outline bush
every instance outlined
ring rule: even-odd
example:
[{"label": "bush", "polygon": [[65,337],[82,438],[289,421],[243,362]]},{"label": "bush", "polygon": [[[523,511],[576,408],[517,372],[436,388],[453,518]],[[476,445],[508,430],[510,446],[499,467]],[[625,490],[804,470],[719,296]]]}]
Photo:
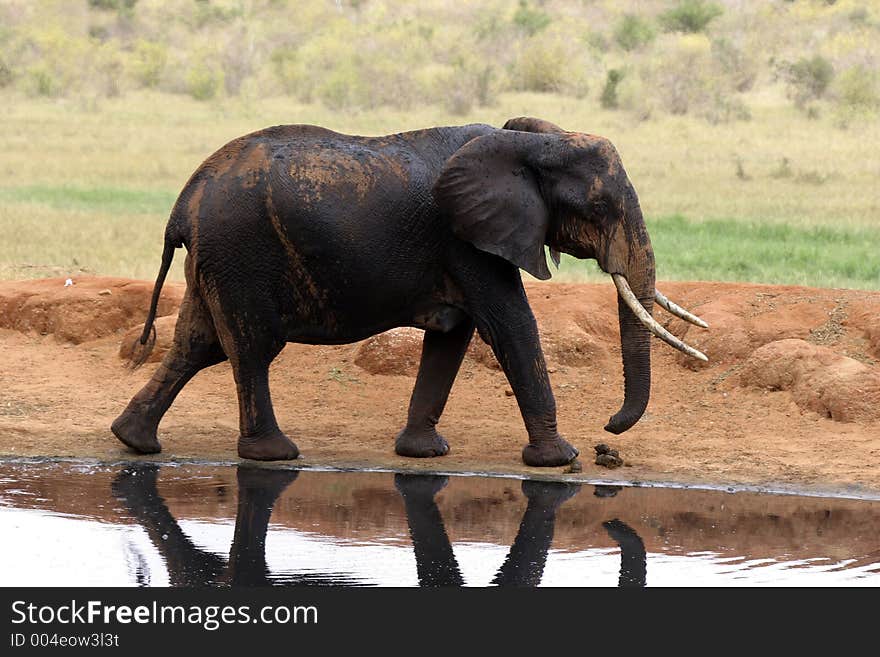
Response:
[{"label": "bush", "polygon": [[152,42],[140,38],[134,45],[130,66],[133,76],[140,86],[148,88],[154,88],[158,86],[163,71],[167,62],[167,48],[164,44]]},{"label": "bush", "polygon": [[77,38],[65,33],[59,25],[29,32],[22,42],[20,49],[20,60],[18,68],[24,71],[23,82],[27,94],[34,95],[56,97],[82,90],[86,78],[94,69],[93,62],[88,61],[90,42],[87,38]]},{"label": "bush", "polygon": [[127,11],[133,9],[137,2],[137,0],[88,0],[89,6],[96,9],[103,10]]},{"label": "bush", "polygon": [[629,51],[635,50],[651,42],[655,37],[655,32],[650,22],[634,14],[625,14],[619,21],[614,31],[614,39],[624,50]]},{"label": "bush", "polygon": [[659,19],[661,24],[666,31],[675,32],[696,33],[703,32],[711,21],[723,13],[723,9],[717,4],[703,0],[681,0],[677,6],[660,14]]},{"label": "bush", "polygon": [[335,110],[346,109],[357,104],[361,95],[358,85],[359,76],[353,66],[340,66],[329,73],[317,87],[314,94],[327,108]]},{"label": "bush", "polygon": [[122,73],[124,67],[123,56],[115,42],[108,41],[99,45],[89,54],[92,61],[90,78],[87,82],[92,91],[99,96],[115,97],[121,94],[121,86],[124,80]]},{"label": "bush", "polygon": [[817,53],[810,58],[802,58],[789,66],[787,74],[789,87],[789,97],[793,99],[797,107],[803,108],[811,101],[820,99],[824,96],[834,76],[833,67],[829,61]]},{"label": "bush", "polygon": [[587,93],[588,87],[587,77],[590,66],[585,55],[585,50],[565,34],[553,32],[548,32],[536,37],[528,39],[518,54],[511,70],[511,78],[514,88],[526,91],[561,93],[581,98]]},{"label": "bush", "polygon": [[704,35],[665,36],[657,46],[655,55],[641,72],[661,108],[672,114],[694,114],[713,123],[750,119],[749,110],[736,95],[731,80],[720,72],[720,65],[713,55],[711,43]]},{"label": "bush", "polygon": [[222,71],[208,64],[207,61],[202,60],[191,67],[188,72],[186,78],[186,85],[187,93],[196,100],[209,100],[217,96],[224,84]]},{"label": "bush", "polygon": [[843,72],[836,81],[835,90],[838,103],[846,110],[857,112],[870,112],[880,108],[880,92],[878,92],[878,82],[877,73],[862,65],[858,65]]},{"label": "bush", "polygon": [[606,82],[600,97],[600,103],[603,108],[608,109],[617,109],[619,105],[618,93],[617,89],[624,76],[623,71],[616,69],[610,69],[607,73]]},{"label": "bush", "polygon": [[8,86],[13,82],[13,76],[12,71],[3,59],[4,58],[0,57],[0,88]]},{"label": "bush", "polygon": [[26,75],[27,84],[26,91],[31,95],[53,97],[61,95],[62,91],[62,86],[52,70],[45,64],[36,64],[28,68]]},{"label": "bush", "polygon": [[513,17],[513,23],[530,36],[534,35],[546,28],[550,24],[551,20],[550,16],[546,13],[540,10],[531,8],[527,0],[520,0],[518,8]]},{"label": "bush", "polygon": [[310,90],[303,89],[306,76],[296,48],[289,46],[282,46],[273,50],[269,58],[273,72],[281,86],[281,90],[286,93],[295,95],[305,102],[310,102],[311,98]]},{"label": "bush", "polygon": [[712,42],[712,54],[724,75],[730,82],[734,90],[738,92],[745,92],[752,88],[757,78],[759,67],[757,58],[752,51],[748,51],[736,45],[729,39],[721,38]]},{"label": "bush", "polygon": [[642,76],[630,74],[623,77],[621,81],[616,88],[619,108],[628,112],[639,121],[649,120],[656,110],[656,94],[645,82]]}]

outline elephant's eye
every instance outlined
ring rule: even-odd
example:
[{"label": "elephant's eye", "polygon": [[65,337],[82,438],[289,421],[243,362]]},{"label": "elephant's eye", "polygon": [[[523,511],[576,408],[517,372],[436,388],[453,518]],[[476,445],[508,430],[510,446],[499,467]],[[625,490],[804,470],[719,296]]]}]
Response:
[{"label": "elephant's eye", "polygon": [[604,199],[598,199],[590,202],[590,212],[592,216],[596,217],[601,218],[606,216],[608,212],[608,205]]}]

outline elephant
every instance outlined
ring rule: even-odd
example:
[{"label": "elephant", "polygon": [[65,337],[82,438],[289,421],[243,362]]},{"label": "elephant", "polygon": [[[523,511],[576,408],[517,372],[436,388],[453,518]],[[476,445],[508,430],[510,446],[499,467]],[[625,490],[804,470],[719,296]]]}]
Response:
[{"label": "elephant", "polygon": [[604,428],[615,435],[630,429],[645,412],[650,392],[651,335],[696,358],[707,358],[671,334],[652,317],[654,301],[676,315],[705,328],[706,324],[656,291],[654,255],[637,196],[613,144],[604,137],[564,130],[542,119],[521,117],[508,120],[501,129],[485,124],[430,128],[380,137],[349,136],[311,125],[277,125],[234,139],[206,159],[191,176],[175,202],[165,230],[161,264],[142,334],[136,340],[132,366],[143,364],[155,342],[155,319],[159,296],[176,249],[184,246],[186,286],[171,347],[152,377],[110,426],[113,434],[128,447],[143,454],[159,453],[158,424],[180,390],[199,370],[229,359],[239,402],[238,456],[247,460],[297,459],[300,449],[278,426],[270,397],[268,367],[287,342],[346,345],[399,326],[424,329],[422,354],[405,424],[395,438],[395,453],[409,458],[447,455],[450,444],[436,429],[474,330],[490,345],[515,395],[528,437],[521,459],[527,466],[552,467],[571,463],[579,453],[557,430],[556,405],[535,321],[523,285],[520,269],[543,281],[551,278],[544,247],[558,267],[560,254],[595,259],[616,285],[624,381],[624,403]]},{"label": "elephant", "polygon": [[[580,493],[581,483],[523,480],[521,487],[527,503],[516,537],[504,561],[491,581],[492,585],[502,587],[537,587],[542,581],[548,554],[553,540],[557,510],[567,501]],[[416,558],[419,585],[423,587],[459,587],[465,584],[434,496],[449,483],[446,475],[418,475],[397,473],[395,477],[395,485],[404,500],[408,524]],[[621,552],[618,587],[644,587],[646,583],[646,555],[643,542],[636,532],[625,523],[616,518],[602,523],[603,528],[618,545]]]},{"label": "elephant", "polygon": [[[246,464],[238,465],[236,472],[238,498],[234,531],[227,558],[198,547],[183,530],[169,509],[158,488],[160,464],[149,462],[130,464],[120,469],[111,485],[112,494],[143,529],[166,565],[170,585],[176,587],[245,587],[260,586],[351,587],[365,585],[355,574],[343,572],[317,572],[308,568],[270,572],[266,557],[266,543],[271,515],[278,498],[289,490],[300,474],[299,470],[252,467]],[[462,587],[465,583],[434,496],[448,484],[448,476],[396,473],[393,484],[402,498],[413,547],[419,587]],[[557,509],[580,492],[580,484],[574,483],[524,480],[521,485],[527,504],[514,543],[491,582],[495,586],[534,587],[541,583],[549,549],[552,543]],[[602,523],[621,550],[619,586],[645,586],[645,552],[643,543],[633,529],[616,519]],[[144,563],[135,569],[139,585],[146,586],[152,584],[148,570]]]},{"label": "elephant", "polygon": [[[111,485],[114,497],[123,503],[130,514],[145,530],[153,546],[160,552],[166,565],[171,587],[251,586],[355,586],[358,580],[346,573],[271,573],[266,562],[265,547],[270,518],[276,499],[298,478],[299,470],[240,467],[236,470],[238,501],[233,538],[227,559],[196,546],[181,528],[159,493],[157,484],[160,466],[154,463],[137,463],[122,468]],[[141,581],[146,586],[150,581]]]}]

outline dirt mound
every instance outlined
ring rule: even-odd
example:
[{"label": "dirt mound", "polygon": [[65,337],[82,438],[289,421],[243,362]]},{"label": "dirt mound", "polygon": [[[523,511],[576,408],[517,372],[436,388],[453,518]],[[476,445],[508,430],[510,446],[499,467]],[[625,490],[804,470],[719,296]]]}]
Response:
[{"label": "dirt mound", "polygon": [[880,374],[877,370],[851,358],[837,354],[833,350],[797,339],[788,339],[769,343],[756,350],[745,363],[739,375],[741,385],[756,387],[774,391],[790,391],[793,399],[802,408],[809,409],[836,421],[849,422],[880,420]]},{"label": "dirt mound", "polygon": [[417,374],[421,351],[423,332],[417,329],[404,327],[390,330],[367,339],[360,343],[355,354],[354,363],[369,373],[376,375],[398,375],[413,376]]},{"label": "dirt mound", "polygon": [[[152,363],[161,361],[165,354],[172,347],[175,326],[177,321],[177,313],[157,318],[154,323],[156,334],[156,339],[154,347],[144,363]],[[136,346],[143,332],[144,325],[140,324],[128,330],[121,338],[118,355],[122,359],[126,361],[132,360]]]},{"label": "dirt mound", "polygon": [[853,303],[846,318],[841,322],[846,329],[855,329],[863,333],[865,341],[865,351],[875,358],[880,359],[880,308],[876,302],[865,301]]},{"label": "dirt mound", "polygon": [[[354,364],[373,375],[399,375],[415,377],[418,372],[424,332],[414,328],[396,328],[369,338],[359,343],[355,349]],[[475,334],[466,353],[465,358],[495,371],[501,369],[490,347]]]},{"label": "dirt mound", "polygon": [[809,297],[797,294],[782,294],[777,291],[769,291],[765,286],[756,286],[751,290],[735,290],[711,300],[696,311],[710,326],[708,331],[676,319],[670,322],[670,330],[690,344],[707,354],[709,362],[698,361],[683,354],[677,356],[677,363],[694,371],[734,362],[746,358],[752,351],[775,340],[795,338],[808,339],[813,332],[822,330],[833,316],[837,305],[833,299]]},{"label": "dirt mound", "polygon": [[[69,286],[64,278],[0,282],[0,327],[27,333],[33,332],[43,335],[52,335],[59,341],[78,344],[110,335],[143,321],[148,310],[153,287],[152,283],[125,279],[101,277],[76,277]],[[186,286],[180,284],[166,284],[163,288],[158,308],[158,317],[176,313]]]}]

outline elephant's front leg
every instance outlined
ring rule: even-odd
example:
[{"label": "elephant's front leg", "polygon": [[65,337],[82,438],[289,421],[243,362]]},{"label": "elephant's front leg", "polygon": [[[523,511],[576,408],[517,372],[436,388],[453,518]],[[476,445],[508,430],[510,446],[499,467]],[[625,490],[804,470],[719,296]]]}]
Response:
[{"label": "elephant's front leg", "polygon": [[484,340],[490,344],[509,381],[519,406],[529,438],[529,444],[522,450],[522,458],[526,465],[548,467],[565,465],[577,457],[579,451],[561,437],[557,430],[556,405],[539,339],[537,325],[520,283],[517,278],[519,289],[504,293],[499,290],[497,295],[483,291],[480,299],[476,300],[477,327]]},{"label": "elephant's front leg", "polygon": [[577,494],[581,485],[561,482],[545,482],[524,480],[522,484],[522,491],[528,500],[527,508],[524,514],[515,540],[507,557],[493,580],[494,584],[501,586],[538,586],[542,578],[547,557],[553,538],[557,509],[566,501]]},{"label": "elephant's front leg", "polygon": [[468,318],[446,333],[434,330],[426,330],[423,345],[419,371],[409,407],[407,424],[396,437],[395,451],[398,455],[412,457],[429,457],[445,455],[449,450],[448,442],[435,429],[447,401],[450,391],[474,331],[474,323]]}]

